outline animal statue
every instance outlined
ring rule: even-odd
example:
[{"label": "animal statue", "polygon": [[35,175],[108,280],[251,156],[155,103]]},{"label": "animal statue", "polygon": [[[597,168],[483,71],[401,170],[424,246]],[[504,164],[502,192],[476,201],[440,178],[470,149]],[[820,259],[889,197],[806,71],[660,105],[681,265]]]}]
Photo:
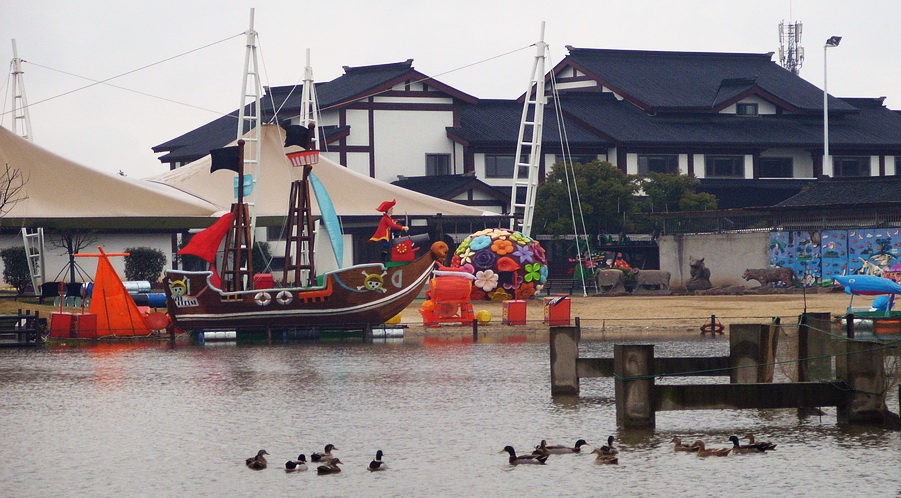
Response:
[{"label": "animal statue", "polygon": [[704,259],[706,258],[697,259],[690,257],[689,265],[690,269],[690,278],[685,285],[687,291],[705,290],[714,287],[710,281],[710,270],[705,266]]},{"label": "animal statue", "polygon": [[746,269],[742,277],[748,281],[753,280],[757,280],[761,286],[779,286],[790,287],[794,286],[794,271],[789,268],[766,268],[762,269]]},{"label": "animal statue", "polygon": [[619,269],[601,269],[596,271],[595,276],[597,284],[598,293],[603,294],[625,293],[625,273]]},{"label": "animal statue", "polygon": [[647,270],[633,269],[631,272],[635,279],[635,287],[632,293],[637,293],[670,294],[670,289],[669,283],[671,276],[670,272],[662,270]]},{"label": "animal statue", "polygon": [[866,260],[862,258],[857,258],[862,262],[862,266],[858,273],[862,274],[878,276],[883,276],[884,268],[875,263]]}]

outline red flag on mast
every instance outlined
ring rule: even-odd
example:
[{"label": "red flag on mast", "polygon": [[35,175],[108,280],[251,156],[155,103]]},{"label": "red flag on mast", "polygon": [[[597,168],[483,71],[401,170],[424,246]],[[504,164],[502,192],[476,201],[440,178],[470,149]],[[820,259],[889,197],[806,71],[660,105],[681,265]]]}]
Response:
[{"label": "red flag on mast", "polygon": [[229,212],[224,215],[210,227],[194,235],[186,246],[178,251],[177,254],[182,255],[184,254],[196,256],[210,263],[215,263],[217,252],[222,240],[228,232],[232,225],[234,217],[234,212]]}]

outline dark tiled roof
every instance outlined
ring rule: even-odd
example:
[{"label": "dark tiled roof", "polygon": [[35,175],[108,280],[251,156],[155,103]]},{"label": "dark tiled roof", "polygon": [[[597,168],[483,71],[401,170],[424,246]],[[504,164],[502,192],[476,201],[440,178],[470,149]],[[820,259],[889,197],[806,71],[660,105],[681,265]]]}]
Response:
[{"label": "dark tiled roof", "polygon": [[838,206],[857,207],[879,205],[888,205],[901,206],[901,177],[890,177],[834,178],[827,178],[816,181],[796,195],[789,198],[775,205],[776,208],[834,207]]},{"label": "dark tiled roof", "polygon": [[[561,95],[561,103],[564,113],[618,142],[635,146],[648,146],[663,145],[677,147],[693,146],[708,147],[712,146],[799,147],[821,148],[823,139],[822,116],[776,115],[763,115],[752,117],[725,114],[679,115],[671,114],[651,115],[626,101],[618,100],[609,93],[568,92]],[[844,105],[855,108],[857,112],[838,115],[830,119],[830,144],[834,147],[891,147],[901,149],[901,115],[884,107],[879,99],[847,99]]]},{"label": "dark tiled roof", "polygon": [[438,198],[449,199],[461,192],[473,188],[488,193],[505,202],[509,202],[509,195],[505,196],[489,185],[471,175],[437,175],[431,176],[406,177],[393,182],[391,184]]},{"label": "dark tiled roof", "polygon": [[791,197],[797,194],[806,186],[811,184],[815,180],[798,179],[701,179],[697,191],[713,194],[718,200],[717,209],[731,209],[761,206],[771,206]]},{"label": "dark tiled roof", "polygon": [[[518,140],[520,122],[524,103],[513,100],[481,100],[476,104],[461,105],[461,118],[459,127],[448,127],[449,132],[472,145],[491,146],[515,146]],[[612,145],[609,141],[571,122],[563,122],[569,145],[575,147],[585,146],[600,148]],[[560,143],[560,134],[554,109],[546,105],[543,124],[543,146],[550,148]]]},{"label": "dark tiled roof", "polygon": [[[779,66],[771,60],[772,54],[687,52],[671,52],[569,48],[569,54],[558,66],[571,62],[586,71],[610,88],[645,108],[660,111],[685,110],[710,110],[726,100],[725,96],[735,96],[743,90],[753,87],[772,95],[799,109],[812,112],[822,112],[822,90]],[[830,110],[836,113],[855,112],[853,108],[831,97],[829,104]]]}]

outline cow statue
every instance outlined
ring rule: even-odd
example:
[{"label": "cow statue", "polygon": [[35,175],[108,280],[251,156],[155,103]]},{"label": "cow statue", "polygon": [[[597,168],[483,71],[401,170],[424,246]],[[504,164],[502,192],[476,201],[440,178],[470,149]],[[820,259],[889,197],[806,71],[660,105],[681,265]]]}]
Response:
[{"label": "cow statue", "polygon": [[669,284],[671,276],[670,272],[662,270],[647,270],[633,269],[631,272],[635,279],[635,287],[632,294],[657,294],[668,295],[671,293]]},{"label": "cow statue", "polygon": [[769,286],[790,287],[794,287],[794,273],[791,268],[777,268],[751,269],[746,269],[742,277],[748,281],[753,280],[757,280],[761,286]]},{"label": "cow statue", "polygon": [[690,291],[705,290],[714,287],[710,281],[710,270],[705,266],[704,259],[705,258],[697,259],[690,257],[689,265],[690,269],[690,278],[685,284],[686,290]]},{"label": "cow statue", "polygon": [[596,270],[595,277],[599,294],[617,294],[626,292],[625,285],[625,274],[622,270],[614,268],[609,268],[605,269]]}]

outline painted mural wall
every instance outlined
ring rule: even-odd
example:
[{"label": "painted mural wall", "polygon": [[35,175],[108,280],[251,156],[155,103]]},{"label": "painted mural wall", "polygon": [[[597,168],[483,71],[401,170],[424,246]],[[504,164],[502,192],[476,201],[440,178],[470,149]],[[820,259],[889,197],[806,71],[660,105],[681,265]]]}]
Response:
[{"label": "painted mural wall", "polygon": [[769,256],[771,266],[791,268],[800,282],[809,285],[832,285],[835,276],[862,273],[880,275],[901,263],[901,228],[884,229],[864,229],[772,232],[770,236]]}]

